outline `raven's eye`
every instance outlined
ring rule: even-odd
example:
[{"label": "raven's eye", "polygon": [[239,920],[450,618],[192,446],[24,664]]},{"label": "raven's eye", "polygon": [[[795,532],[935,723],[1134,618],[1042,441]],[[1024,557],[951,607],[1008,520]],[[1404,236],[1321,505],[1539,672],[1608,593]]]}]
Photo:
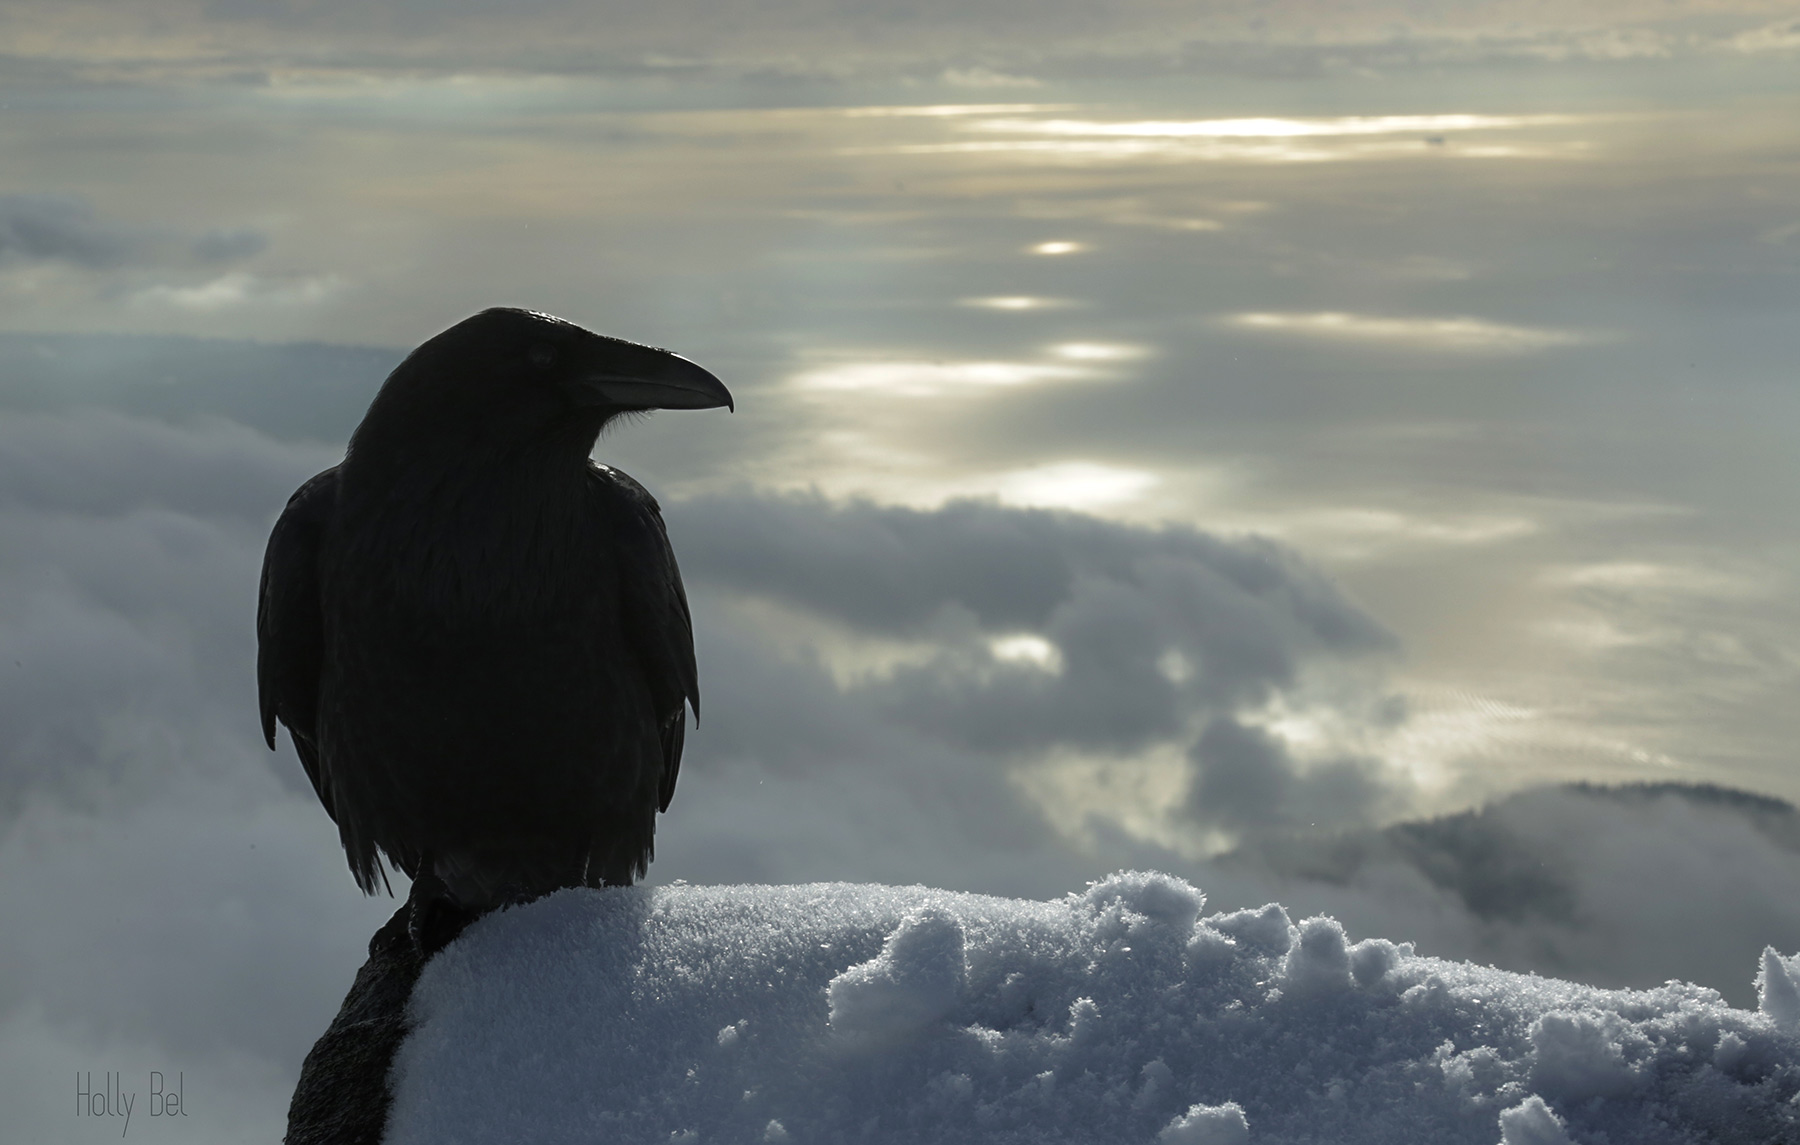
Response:
[{"label": "raven's eye", "polygon": [[540,343],[532,346],[528,352],[528,358],[533,365],[539,367],[547,367],[555,361],[556,351],[552,346]]}]

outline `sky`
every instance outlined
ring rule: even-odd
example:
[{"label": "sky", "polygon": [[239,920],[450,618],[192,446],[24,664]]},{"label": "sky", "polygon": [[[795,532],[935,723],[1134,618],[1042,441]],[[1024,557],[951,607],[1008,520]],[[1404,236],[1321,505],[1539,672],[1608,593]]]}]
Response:
[{"label": "sky", "polygon": [[[596,451],[660,496],[693,602],[704,701],[651,875],[664,882],[860,880],[1047,898],[1126,866],[1176,872],[1225,908],[1280,899],[1422,950],[1623,986],[1683,974],[1745,1001],[1751,950],[1800,948],[1800,836],[1782,803],[1533,789],[1560,782],[1706,784],[1792,801],[1800,645],[1794,306],[1800,299],[1800,26],[1784,4],[1307,4],[811,3],[604,5],[10,2],[0,22],[0,800],[0,903],[15,922],[0,940],[0,1084],[9,1107],[50,1100],[71,1069],[184,1068],[201,1080],[212,1139],[270,1136],[297,1068],[392,903],[360,899],[289,747],[262,748],[251,681],[256,574],[270,523],[299,482],[335,461],[379,381],[407,349],[485,305],[524,305],[691,356],[731,385],[737,412],[666,413],[608,434]],[[89,1127],[43,1105],[44,1140],[88,1140]],[[1506,855],[1501,890],[1465,876]]]}]

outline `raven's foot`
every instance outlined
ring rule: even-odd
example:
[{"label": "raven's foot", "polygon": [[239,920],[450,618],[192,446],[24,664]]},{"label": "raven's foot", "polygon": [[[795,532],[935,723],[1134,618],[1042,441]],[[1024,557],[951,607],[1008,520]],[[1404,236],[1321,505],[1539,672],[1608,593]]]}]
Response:
[{"label": "raven's foot", "polygon": [[480,914],[457,902],[433,872],[426,868],[414,882],[409,899],[408,934],[421,960],[427,960],[457,937]]}]

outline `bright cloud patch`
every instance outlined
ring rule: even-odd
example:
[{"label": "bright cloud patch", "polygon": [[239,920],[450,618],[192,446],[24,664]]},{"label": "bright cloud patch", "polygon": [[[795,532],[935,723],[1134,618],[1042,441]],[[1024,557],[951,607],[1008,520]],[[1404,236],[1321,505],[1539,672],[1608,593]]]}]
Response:
[{"label": "bright cloud patch", "polygon": [[1065,136],[1148,138],[1215,138],[1266,139],[1430,133],[1456,131],[1568,125],[1580,121],[1580,117],[1564,115],[1516,115],[1434,114],[1428,115],[1362,116],[1301,119],[1265,117],[1195,120],[1108,122],[1066,119],[986,119],[967,124],[971,130]]},{"label": "bright cloud patch", "polygon": [[1133,360],[1144,357],[1147,352],[1144,347],[1123,343],[1087,342],[1067,342],[1051,346],[1051,352],[1057,357],[1077,361],[1104,362]]},{"label": "bright cloud patch", "polygon": [[1047,104],[953,104],[949,105],[903,105],[869,106],[843,109],[842,115],[854,118],[953,118],[981,115],[1025,114],[1066,109],[1069,105]]},{"label": "bright cloud patch", "polygon": [[904,397],[934,397],[949,394],[981,392],[1078,379],[1089,375],[1085,370],[1056,363],[990,360],[951,362],[919,361],[854,362],[816,368],[797,375],[791,382],[796,389],[823,392],[872,392]]},{"label": "bright cloud patch", "polygon": [[1004,473],[983,484],[1005,503],[1030,507],[1090,509],[1134,500],[1158,484],[1159,478],[1151,472],[1085,461],[1069,461]]},{"label": "bright cloud patch", "polygon": [[162,307],[192,312],[209,313],[258,304],[281,306],[306,305],[321,301],[337,291],[342,284],[335,275],[306,277],[289,281],[260,278],[244,272],[231,272],[206,282],[190,286],[159,284],[135,292],[130,299],[132,305]]},{"label": "bright cloud patch", "polygon": [[1064,299],[1030,296],[992,296],[960,299],[960,305],[973,308],[1007,311],[1028,311],[1065,308],[1075,305],[1072,301]]},{"label": "bright cloud patch", "polygon": [[[1064,342],[1047,347],[1044,357],[1035,359],[939,360],[892,360],[870,359],[831,362],[802,370],[790,379],[792,389],[815,393],[851,393],[913,398],[980,393],[1115,376],[1109,368],[1146,356],[1149,350],[1136,344],[1104,342]],[[1025,305],[1005,305],[998,309],[1028,309]]]},{"label": "bright cloud patch", "polygon": [[1466,353],[1520,353],[1597,341],[1597,335],[1587,332],[1505,324],[1472,317],[1430,318],[1383,317],[1339,312],[1246,312],[1226,316],[1226,324],[1243,330],[1298,337]]},{"label": "bright cloud patch", "polygon": [[1061,654],[1054,644],[1034,634],[1027,633],[996,638],[989,643],[990,650],[997,660],[1026,664],[1051,672],[1060,672],[1062,667]]}]

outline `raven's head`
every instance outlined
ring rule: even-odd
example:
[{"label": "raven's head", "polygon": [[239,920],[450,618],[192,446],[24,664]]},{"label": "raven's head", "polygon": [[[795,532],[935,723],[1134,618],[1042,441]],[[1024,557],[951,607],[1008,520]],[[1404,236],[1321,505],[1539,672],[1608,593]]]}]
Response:
[{"label": "raven's head", "polygon": [[707,370],[669,351],[593,333],[573,323],[536,311],[493,307],[460,322],[420,345],[387,379],[357,434],[358,442],[392,428],[414,443],[430,439],[462,450],[485,443],[502,447],[530,447],[555,440],[579,444],[584,455],[605,423],[620,414],[658,409],[701,409],[734,406],[729,390]]}]

